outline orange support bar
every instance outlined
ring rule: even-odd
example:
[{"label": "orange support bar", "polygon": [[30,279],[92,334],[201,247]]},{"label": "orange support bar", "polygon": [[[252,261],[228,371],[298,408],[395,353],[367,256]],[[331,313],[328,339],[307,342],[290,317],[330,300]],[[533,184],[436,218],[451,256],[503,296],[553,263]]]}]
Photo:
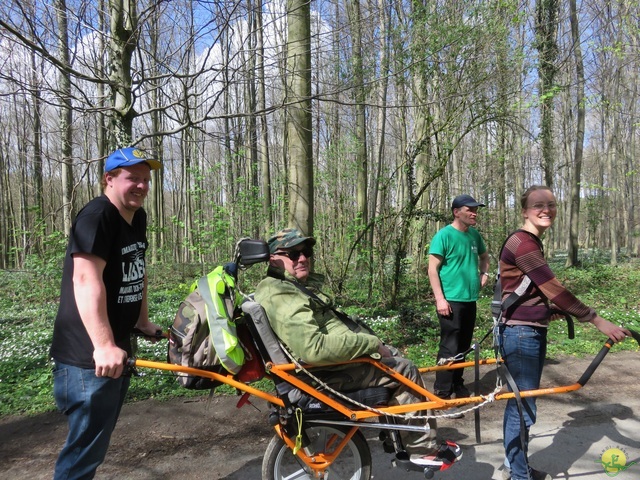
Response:
[{"label": "orange support bar", "polygon": [[[471,361],[464,362],[454,363],[453,362],[442,365],[433,366],[429,367],[420,367],[419,369],[420,373],[425,373],[446,370],[450,370],[470,367],[475,366],[475,362]],[[479,365],[487,365],[496,364],[496,358],[490,358],[488,359],[483,359],[478,362]]]},{"label": "orange support bar", "polygon": [[158,369],[183,373],[190,375],[209,378],[231,386],[272,403],[283,408],[284,402],[277,397],[261,390],[252,387],[242,382],[235,380],[232,375],[224,375],[210,371],[162,362],[135,359],[134,365],[137,367]]},{"label": "orange support bar", "polygon": [[[363,358],[335,365],[358,363],[369,363],[428,400],[422,402],[399,405],[377,407],[375,412],[368,409],[356,409],[350,408],[307,383],[295,375],[296,364],[266,364],[266,370],[268,374],[279,378],[344,415],[353,422],[387,414],[400,414],[425,410],[446,410],[453,407],[463,407],[479,404],[487,401],[487,396],[473,396],[465,398],[443,399],[376,360],[369,358]],[[150,368],[178,372],[213,379],[265,400],[277,406],[284,407],[284,401],[274,395],[252,387],[236,380],[231,374],[224,375],[219,373],[162,362],[135,359],[131,361],[136,367]],[[530,397],[571,392],[582,388],[612,346],[613,341],[609,340],[604,345],[597,356],[578,382],[570,385],[519,391],[521,397]],[[474,366],[476,362],[463,362],[418,369],[421,373],[441,370],[463,368]],[[494,400],[502,400],[516,398],[512,391],[495,394]],[[479,362],[480,365],[496,364],[496,359],[487,359]],[[640,335],[635,334],[633,339],[639,339]],[[310,371],[315,367],[306,366]]]}]

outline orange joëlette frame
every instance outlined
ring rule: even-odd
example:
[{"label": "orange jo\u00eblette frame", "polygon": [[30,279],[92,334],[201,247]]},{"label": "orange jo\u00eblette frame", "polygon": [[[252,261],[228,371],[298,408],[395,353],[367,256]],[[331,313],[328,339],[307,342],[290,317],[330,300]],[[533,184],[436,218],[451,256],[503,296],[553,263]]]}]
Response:
[{"label": "orange jo\u00eblette frame", "polygon": [[[443,399],[378,361],[370,358],[362,358],[341,364],[362,363],[369,363],[422,396],[426,397],[427,401],[401,405],[378,407],[374,410],[349,408],[334,399],[319,391],[293,374],[297,368],[293,363],[276,365],[270,362],[265,365],[267,376],[275,376],[294,386],[342,414],[348,419],[355,422],[388,414],[399,414],[424,410],[444,410],[454,407],[461,407],[479,404],[487,400],[486,396],[473,396],[465,398]],[[222,374],[209,371],[161,362],[138,359],[131,359],[129,363],[137,367],[158,369],[209,378],[231,386],[241,391],[265,400],[276,406],[285,407],[284,401],[274,395],[238,381],[230,374]],[[353,426],[330,453],[323,452],[307,455],[304,449],[298,449],[297,456],[314,472],[315,478],[321,478],[323,473],[338,456],[360,426]],[[610,349],[614,342],[608,339],[580,379],[571,385],[520,391],[520,397],[533,397],[551,394],[565,393],[577,390],[584,386]],[[475,362],[459,362],[439,366],[420,368],[421,373],[475,366]],[[285,434],[281,426],[275,425],[275,431],[293,452],[296,443]],[[495,394],[494,400],[503,400],[517,397],[511,392]],[[488,365],[497,363],[495,359],[479,360],[478,365]],[[640,343],[640,336],[634,331],[633,338]],[[313,367],[305,366],[312,371]]]},{"label": "orange jo\u00eblette frame", "polygon": [[[399,414],[424,410],[446,410],[453,407],[461,407],[474,405],[487,401],[486,396],[472,396],[464,398],[443,399],[378,361],[370,358],[363,358],[335,365],[358,363],[368,363],[383,371],[418,394],[428,398],[423,402],[390,406],[378,407],[376,412],[370,410],[349,408],[305,382],[294,374],[296,367],[293,363],[276,365],[269,362],[266,366],[267,375],[277,377],[294,386],[333,409],[341,413],[349,420],[357,421],[388,414]],[[209,378],[231,386],[241,391],[265,400],[279,407],[285,407],[283,400],[272,394],[238,381],[230,374],[224,374],[162,362],[136,359],[132,363],[137,367],[171,371]],[[531,397],[575,391],[582,387],[586,381],[579,381],[570,385],[519,391],[521,397]],[[421,373],[443,370],[464,368],[475,366],[474,362],[469,361],[438,366],[420,368]],[[607,341],[594,361],[599,363],[612,345],[612,341]],[[502,400],[516,398],[512,391],[495,394],[494,400]],[[479,365],[488,365],[497,363],[494,358],[479,361]],[[314,367],[304,366],[312,371]]]}]

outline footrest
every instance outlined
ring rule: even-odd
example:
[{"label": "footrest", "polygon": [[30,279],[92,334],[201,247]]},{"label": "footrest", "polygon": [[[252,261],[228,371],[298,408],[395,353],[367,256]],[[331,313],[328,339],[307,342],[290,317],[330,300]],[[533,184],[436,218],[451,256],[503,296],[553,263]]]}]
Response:
[{"label": "footrest", "polygon": [[462,458],[462,451],[459,445],[450,441],[445,441],[440,446],[438,450],[435,454],[422,456],[418,455],[410,455],[406,452],[399,452],[394,460],[394,465],[402,468],[408,471],[422,471],[426,478],[433,478],[433,472],[447,470],[456,462]]}]

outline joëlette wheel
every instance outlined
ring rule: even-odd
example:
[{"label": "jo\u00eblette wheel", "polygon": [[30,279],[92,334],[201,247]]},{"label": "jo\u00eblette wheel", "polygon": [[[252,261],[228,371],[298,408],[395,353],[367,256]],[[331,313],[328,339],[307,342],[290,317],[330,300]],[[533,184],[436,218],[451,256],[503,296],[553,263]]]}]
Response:
[{"label": "jo\u00eblette wheel", "polygon": [[[262,466],[262,480],[314,480],[313,474],[308,468],[291,450],[278,435],[274,435],[267,447]],[[329,468],[325,478],[329,480],[371,480],[371,455],[369,447],[362,433],[358,431],[350,440],[345,448]],[[344,438],[345,430],[340,427],[320,425],[308,428],[306,432],[311,441],[307,449],[307,454],[322,452],[329,453],[338,440]]]}]

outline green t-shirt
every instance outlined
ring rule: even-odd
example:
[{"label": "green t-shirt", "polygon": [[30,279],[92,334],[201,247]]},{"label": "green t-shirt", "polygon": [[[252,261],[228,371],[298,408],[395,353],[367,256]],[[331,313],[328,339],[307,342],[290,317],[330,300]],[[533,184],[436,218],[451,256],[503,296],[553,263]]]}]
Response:
[{"label": "green t-shirt", "polygon": [[431,242],[428,254],[442,257],[442,263],[439,271],[439,275],[444,295],[448,301],[468,302],[477,301],[480,287],[480,282],[478,266],[479,258],[486,250],[485,243],[476,229],[472,227],[466,232],[459,231],[451,225],[447,225],[436,233]]}]

